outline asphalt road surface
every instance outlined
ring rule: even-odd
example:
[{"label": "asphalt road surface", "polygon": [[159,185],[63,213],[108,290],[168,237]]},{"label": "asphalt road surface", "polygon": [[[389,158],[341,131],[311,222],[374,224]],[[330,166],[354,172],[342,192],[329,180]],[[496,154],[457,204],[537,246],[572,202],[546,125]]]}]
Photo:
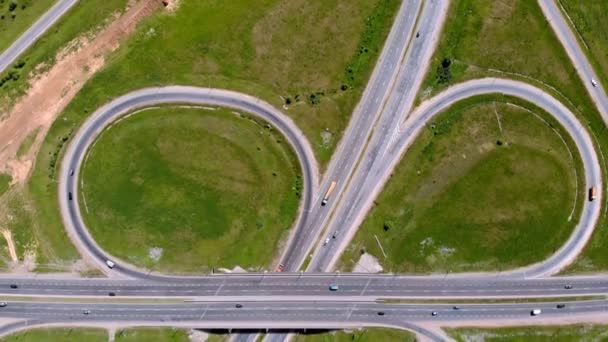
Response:
[{"label": "asphalt road surface", "polygon": [[0,72],[2,72],[12,63],[25,51],[41,36],[62,16],[78,2],[78,0],[59,0],[27,30],[8,48],[0,55]]},{"label": "asphalt road surface", "polygon": [[[517,279],[501,273],[490,276],[486,275],[462,277],[457,275],[415,276],[406,276],[383,274],[322,273],[320,274],[300,273],[268,274],[243,274],[215,275],[189,279],[175,279],[171,281],[147,281],[140,279],[117,280],[107,279],[89,279],[19,278],[0,278],[0,294],[16,296],[30,295],[80,297],[86,296],[107,297],[111,291],[118,297],[151,297],[156,298],[173,297],[196,298],[200,300],[237,300],[242,297],[251,300],[283,300],[287,298],[294,300],[348,300],[367,301],[388,298],[468,298],[491,297],[536,297],[549,296],[556,297],[602,295],[608,292],[608,279],[604,277],[557,277],[533,279]],[[329,286],[333,284],[339,285],[339,291],[330,291]]]}]

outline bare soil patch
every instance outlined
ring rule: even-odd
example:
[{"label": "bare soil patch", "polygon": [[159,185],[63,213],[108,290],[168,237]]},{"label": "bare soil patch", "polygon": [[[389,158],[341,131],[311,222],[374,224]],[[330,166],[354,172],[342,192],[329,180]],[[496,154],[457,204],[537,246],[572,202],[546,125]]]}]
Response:
[{"label": "bare soil patch", "polygon": [[[12,184],[23,183],[29,174],[39,147],[52,123],[87,81],[99,70],[104,66],[104,58],[118,47],[121,40],[130,34],[141,20],[163,4],[160,0],[135,0],[122,15],[118,16],[102,30],[92,37],[82,37],[71,43],[64,49],[58,53],[57,63],[45,73],[34,79],[30,82],[31,87],[27,94],[17,102],[10,112],[0,115],[5,118],[0,124],[0,171],[11,174],[13,179]],[[32,148],[20,158],[16,157],[18,149],[27,136],[38,129]]]}]

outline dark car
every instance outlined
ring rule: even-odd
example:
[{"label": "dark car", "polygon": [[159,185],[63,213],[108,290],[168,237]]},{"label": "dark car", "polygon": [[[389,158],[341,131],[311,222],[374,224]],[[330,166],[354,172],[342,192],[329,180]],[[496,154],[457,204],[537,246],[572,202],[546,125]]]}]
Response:
[{"label": "dark car", "polygon": [[559,309],[565,308],[565,304],[557,304],[556,308],[557,307]]},{"label": "dark car", "polygon": [[236,304],[235,307],[238,308],[242,308],[242,304]]},{"label": "dark car", "polygon": [[566,289],[572,289],[572,285],[568,284],[563,287]]},{"label": "dark car", "polygon": [[72,192],[68,192],[68,200],[70,200],[71,202],[72,198]]},{"label": "dark car", "polygon": [[453,310],[460,310],[460,307],[458,306],[453,306]]},{"label": "dark car", "polygon": [[17,289],[18,287],[19,286],[15,284],[11,284],[10,287],[12,289]]},{"label": "dark car", "polygon": [[379,316],[383,316],[386,314],[384,312],[380,311],[377,313]]},{"label": "dark car", "polygon": [[108,295],[111,296],[115,296],[116,295],[115,292],[109,292]]}]

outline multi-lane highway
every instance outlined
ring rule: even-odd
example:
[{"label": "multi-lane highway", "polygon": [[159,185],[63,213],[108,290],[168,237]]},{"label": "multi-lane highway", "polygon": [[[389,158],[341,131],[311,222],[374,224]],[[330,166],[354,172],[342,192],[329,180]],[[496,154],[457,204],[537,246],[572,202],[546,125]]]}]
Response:
[{"label": "multi-lane highway", "polygon": [[78,0],[58,0],[55,4],[27,30],[7,49],[0,55],[0,72],[4,71],[8,66],[12,63],[25,51],[41,36],[62,16],[78,2]]},{"label": "multi-lane highway", "polygon": [[[412,330],[439,341],[446,337],[416,325],[424,322],[498,320],[514,318],[530,319],[530,308],[539,308],[553,319],[608,311],[608,303],[604,301],[568,302],[564,308],[557,308],[556,303],[541,303],[459,305],[458,311],[451,305],[429,304],[381,304],[373,301],[388,298],[457,298],[528,297],[602,295],[608,292],[608,277],[543,277],[554,274],[572,262],[590,238],[600,213],[603,194],[602,174],[592,138],[569,109],[544,91],[521,82],[497,79],[472,80],[452,87],[412,110],[414,97],[419,88],[438,38],[449,2],[436,0],[412,0],[403,2],[372,77],[319,187],[316,161],[307,140],[290,119],[264,101],[232,91],[176,86],[141,90],[120,97],[95,112],[74,136],[63,161],[59,185],[59,201],[66,228],[82,254],[94,261],[109,275],[136,279],[70,279],[0,277],[0,294],[9,295],[111,297],[119,300],[126,297],[180,298],[198,301],[178,304],[82,304],[9,302],[8,306],[0,309],[0,317],[26,319],[27,324],[18,322],[0,329],[4,333],[34,324],[85,324],[118,322],[135,325],[162,325],[219,328],[337,328],[361,326],[392,326]],[[331,269],[342,250],[348,243],[393,169],[423,127],[437,114],[463,99],[490,93],[505,94],[531,102],[553,116],[572,137],[583,162],[586,188],[598,186],[598,201],[584,203],[577,226],[566,244],[544,262],[521,269],[497,274],[471,274],[423,276],[340,274],[278,274],[218,275],[203,277],[173,277],[147,273],[114,258],[98,247],[87,231],[80,214],[77,200],[69,200],[68,193],[77,198],[79,184],[76,176],[90,144],[103,129],[133,110],[165,103],[229,107],[258,116],[274,125],[292,145],[300,161],[305,188],[300,212],[282,259],[288,270],[297,270],[325,227],[330,232],[339,232],[327,247],[319,244],[309,269],[322,271]],[[540,5],[576,67],[604,119],[608,119],[606,95],[601,86],[590,85],[590,78],[597,79],[557,6],[551,0],[539,0]],[[74,4],[74,0],[60,2],[30,29],[21,43],[17,42],[0,57],[0,67],[5,67],[55,20]],[[326,207],[320,205],[321,198],[332,180],[339,182],[333,197]],[[112,271],[104,265],[108,258],[118,262]],[[338,291],[328,290],[332,284],[340,286]]]},{"label": "multi-lane highway", "polygon": [[[215,300],[231,298],[247,298],[259,301],[290,300],[351,299],[366,301],[387,298],[445,298],[532,297],[550,296],[555,297],[602,295],[608,292],[608,278],[599,276],[571,277],[558,277],[529,279],[513,278],[502,273],[492,275],[467,276],[408,276],[384,274],[321,273],[247,274],[214,275],[188,279],[175,279],[171,281],[148,281],[140,279],[55,279],[51,277],[21,278],[0,278],[0,294],[7,296],[20,296],[31,295],[50,296],[109,297],[111,292],[115,297],[194,298],[209,300]],[[338,285],[340,290],[330,291],[329,285]]]},{"label": "multi-lane highway", "polygon": [[315,272],[328,271],[333,265],[334,256],[338,255],[353,236],[358,226],[353,222],[360,222],[367,210],[358,205],[365,198],[371,198],[370,194],[379,192],[379,187],[369,186],[370,182],[377,182],[378,176],[370,173],[372,166],[382,164],[391,156],[387,154],[388,149],[394,142],[397,136],[400,122],[404,114],[408,113],[413,103],[416,92],[420,85],[428,67],[429,61],[439,37],[449,4],[447,1],[426,1],[419,19],[419,25],[416,30],[417,34],[405,56],[401,67],[398,71],[396,84],[382,112],[381,117],[374,128],[373,135],[368,143],[364,154],[359,161],[350,181],[349,186],[341,197],[336,199],[339,203],[326,231],[328,236],[334,236],[333,232],[339,231],[335,238],[330,239],[327,245],[319,243],[313,258],[309,265],[308,269]]},{"label": "multi-lane highway", "polygon": [[262,326],[274,329],[300,329],[304,328],[331,329],[366,327],[390,327],[413,330],[440,341],[442,337],[428,330],[414,326],[412,323],[463,321],[479,321],[501,319],[523,319],[532,320],[537,318],[531,316],[531,310],[541,310],[539,316],[557,321],[579,314],[604,314],[608,304],[608,300],[589,301],[561,303],[555,302],[516,304],[459,304],[455,307],[451,304],[401,304],[310,302],[278,302],[268,303],[246,302],[223,302],[168,304],[111,304],[89,303],[16,302],[9,302],[7,306],[0,309],[0,317],[19,318],[40,323],[67,322],[71,324],[104,323],[118,322],[125,324],[131,322],[135,325],[166,325],[198,328],[231,329],[257,328]]},{"label": "multi-lane highway", "polygon": [[304,231],[298,232],[288,245],[282,258],[282,262],[287,270],[294,271],[299,269],[307,254],[317,240],[319,233],[332,210],[336,201],[332,199],[326,206],[321,206],[321,201],[331,182],[336,181],[336,189],[333,195],[334,199],[339,196],[349,178],[358,159],[387,100],[388,94],[392,92],[398,70],[402,67],[405,54],[412,46],[416,23],[423,5],[421,0],[403,1],[397,14],[392,28],[371,77],[359,103],[356,107],[343,137],[338,145],[326,172],[310,214],[309,219]]}]

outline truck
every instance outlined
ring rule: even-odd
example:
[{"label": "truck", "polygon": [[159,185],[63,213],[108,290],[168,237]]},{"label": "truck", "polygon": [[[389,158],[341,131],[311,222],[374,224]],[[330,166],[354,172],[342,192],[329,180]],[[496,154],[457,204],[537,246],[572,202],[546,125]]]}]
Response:
[{"label": "truck", "polygon": [[589,201],[592,201],[596,199],[597,197],[597,188],[594,186],[589,189]]},{"label": "truck", "polygon": [[329,198],[334,190],[337,183],[335,182],[337,181],[332,181],[322,201],[322,206],[325,206],[327,203]]}]

